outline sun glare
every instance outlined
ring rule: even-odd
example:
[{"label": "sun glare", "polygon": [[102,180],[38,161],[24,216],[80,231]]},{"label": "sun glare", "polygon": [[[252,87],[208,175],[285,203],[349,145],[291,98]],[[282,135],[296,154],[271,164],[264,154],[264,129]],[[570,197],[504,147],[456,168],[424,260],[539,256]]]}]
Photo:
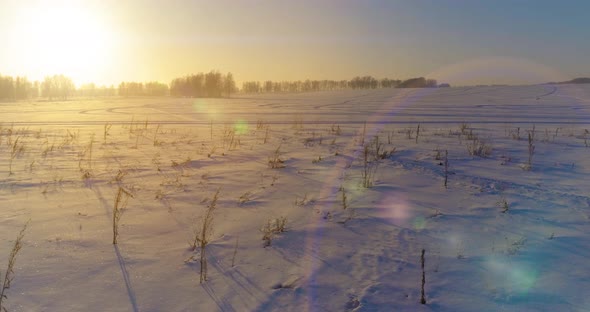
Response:
[{"label": "sun glare", "polygon": [[76,83],[90,82],[98,77],[104,76],[102,71],[109,62],[109,55],[112,45],[113,34],[101,19],[97,12],[85,7],[77,6],[57,6],[46,3],[40,3],[35,7],[27,9],[18,21],[22,25],[18,26],[20,36],[16,39],[24,55],[29,62],[28,66],[40,75],[64,73],[74,79]]}]

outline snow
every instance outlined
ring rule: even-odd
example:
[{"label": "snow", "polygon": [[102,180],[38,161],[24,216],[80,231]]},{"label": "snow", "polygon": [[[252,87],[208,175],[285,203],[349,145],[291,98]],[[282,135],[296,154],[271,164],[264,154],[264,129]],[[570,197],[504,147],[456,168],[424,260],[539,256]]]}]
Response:
[{"label": "snow", "polygon": [[[30,219],[14,271],[14,279],[3,304],[11,311],[589,311],[590,303],[586,290],[590,287],[590,237],[590,193],[586,178],[590,172],[590,133],[590,87],[583,85],[537,85],[446,88],[442,89],[388,89],[286,94],[239,95],[231,99],[118,98],[61,102],[0,103],[3,119],[0,144],[0,272],[4,277],[8,256],[20,229]],[[214,215],[212,239],[207,247],[208,281],[199,284],[199,251],[188,246],[216,190],[221,190]],[[369,146],[376,136],[389,156],[369,163],[376,169],[372,188],[362,187],[363,143]],[[133,193],[122,215],[117,246],[112,244],[112,211],[119,186]],[[269,247],[263,248],[261,228],[271,219],[287,217],[286,231],[275,235]],[[470,133],[493,148],[490,157],[469,156]],[[421,269],[420,254],[425,249],[426,305],[420,304]],[[528,171],[528,135],[535,128],[533,165]],[[271,169],[268,164],[278,147],[282,168]],[[448,188],[444,186],[444,151],[448,151]],[[17,148],[10,173],[11,151],[18,136]],[[347,209],[343,209],[341,187],[345,191]],[[105,140],[105,125],[112,125]],[[509,209],[502,213],[504,199]]]}]

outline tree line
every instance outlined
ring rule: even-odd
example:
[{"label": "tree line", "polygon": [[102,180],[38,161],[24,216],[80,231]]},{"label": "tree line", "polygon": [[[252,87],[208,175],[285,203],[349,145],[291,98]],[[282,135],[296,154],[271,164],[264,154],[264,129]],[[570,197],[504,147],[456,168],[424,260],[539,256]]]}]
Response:
[{"label": "tree line", "polygon": [[37,81],[31,82],[25,77],[0,76],[0,100],[7,100],[11,101],[43,97],[50,99],[59,99],[64,100],[73,95],[76,89],[74,84],[71,79],[63,75],[46,76],[42,82]]},{"label": "tree line", "polygon": [[[269,80],[264,82],[254,81],[249,81],[243,82],[241,91],[245,93],[290,92],[304,92],[325,91],[351,89],[365,89],[388,88],[433,88],[438,86],[436,79],[427,79],[423,77],[407,79],[408,80],[398,80],[386,78],[381,79],[377,79],[371,76],[357,76],[349,80],[314,80],[282,81],[278,82]],[[440,86],[449,86],[447,83]]]},{"label": "tree line", "polygon": [[9,101],[38,98],[65,100],[73,96],[88,97],[113,96],[164,96],[187,97],[229,97],[237,92],[250,93],[289,92],[305,92],[356,89],[396,88],[420,88],[449,87],[447,83],[438,85],[436,79],[427,79],[423,77],[400,80],[386,78],[378,79],[371,76],[356,76],[349,80],[312,80],[282,81],[246,81],[242,83],[242,88],[238,90],[232,73],[222,74],[217,71],[211,71],[207,73],[200,72],[173,79],[170,84],[155,81],[149,82],[122,82],[117,86],[98,86],[93,83],[84,84],[76,88],[72,80],[64,75],[46,76],[42,82],[37,81],[31,82],[25,77],[0,76],[0,100]]},{"label": "tree line", "polygon": [[68,77],[64,75],[55,75],[53,76],[47,76],[41,84],[41,92],[43,97],[47,97],[50,101],[54,99],[67,100],[71,96],[72,96],[76,88],[72,80]]},{"label": "tree line", "polygon": [[39,97],[39,82],[31,82],[25,77],[18,77],[4,76],[0,75],[0,100],[15,100],[26,99],[32,97]]},{"label": "tree line", "polygon": [[167,96],[169,93],[169,88],[167,84],[162,83],[153,81],[155,82],[140,83],[142,82],[123,82],[119,84],[118,89],[118,95],[127,97],[130,96]]},{"label": "tree line", "polygon": [[29,99],[33,99],[41,97],[51,100],[66,100],[74,96],[83,97],[126,96],[165,96],[169,95],[169,89],[168,84],[157,82],[149,82],[145,83],[137,82],[122,82],[116,89],[112,84],[110,87],[104,86],[98,86],[93,83],[84,84],[77,88],[70,77],[63,75],[46,76],[42,82],[37,81],[31,82],[25,77],[18,77],[4,76],[0,75],[0,101],[12,101]]},{"label": "tree line", "polygon": [[201,73],[193,74],[171,80],[170,89],[170,96],[195,97],[229,97],[234,93],[238,91],[232,73],[230,72],[224,75],[216,71],[212,71],[208,73]]},{"label": "tree line", "polygon": [[88,84],[83,84],[78,88],[77,88],[75,92],[76,96],[85,97],[101,97],[114,96],[118,95],[119,90],[112,85],[108,87],[103,85],[104,86],[98,86],[93,83],[86,83]]}]

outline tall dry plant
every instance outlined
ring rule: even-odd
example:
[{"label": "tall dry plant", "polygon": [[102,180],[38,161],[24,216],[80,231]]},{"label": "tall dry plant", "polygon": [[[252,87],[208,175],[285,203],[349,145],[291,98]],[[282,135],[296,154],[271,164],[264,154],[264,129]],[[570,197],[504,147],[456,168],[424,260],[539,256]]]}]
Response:
[{"label": "tall dry plant", "polygon": [[366,188],[372,187],[374,183],[375,174],[377,170],[378,162],[370,159],[371,155],[370,150],[368,145],[365,145],[363,150],[362,159],[363,167],[361,172],[362,182],[362,186]]},{"label": "tall dry plant", "polygon": [[20,137],[17,137],[14,142],[10,145],[11,149],[10,150],[9,171],[9,175],[13,175],[12,168],[13,160],[24,151],[24,145],[20,144],[19,145],[19,141]]},{"label": "tall dry plant", "polygon": [[106,123],[104,126],[103,136],[104,144],[108,143],[107,142],[107,137],[109,134],[110,128],[111,130],[112,124],[110,123]]},{"label": "tall dry plant", "polygon": [[444,187],[447,188],[448,184],[449,167],[448,154],[448,150],[445,150],[444,167]]},{"label": "tall dry plant", "polygon": [[535,136],[535,125],[533,125],[533,129],[528,134],[528,161],[527,165],[524,169],[531,170],[532,168],[532,161],[535,150],[535,144],[534,146]]},{"label": "tall dry plant", "polygon": [[421,298],[420,303],[422,304],[426,304],[425,293],[425,281],[426,283],[425,274],[425,249],[422,249],[421,254],[421,267],[422,271],[421,286]]},{"label": "tall dry plant", "polygon": [[207,280],[207,265],[206,248],[210,242],[211,237],[213,232],[213,228],[214,212],[217,207],[217,203],[220,191],[219,188],[214,195],[211,201],[207,207],[205,214],[202,219],[202,223],[196,227],[195,226],[194,232],[193,241],[191,245],[194,251],[198,246],[200,249],[200,284]]},{"label": "tall dry plant", "polygon": [[281,152],[280,150],[281,146],[280,144],[269,158],[268,160],[268,164],[269,168],[274,169],[284,168],[285,167],[284,162],[285,161],[280,158]]},{"label": "tall dry plant", "polygon": [[[14,278],[14,269],[16,262],[16,258],[19,252],[22,248],[22,242],[26,230],[30,221],[27,221],[17,236],[17,238],[9,255],[9,259],[6,271],[3,278],[2,286],[0,290],[0,311],[8,312],[4,302],[7,298],[6,291],[9,289]],[[0,273],[0,279],[2,276],[1,271]]]},{"label": "tall dry plant", "polygon": [[112,222],[113,228],[113,239],[112,243],[116,245],[118,242],[119,227],[120,219],[126,207],[129,198],[133,198],[133,195],[128,191],[121,187],[119,187],[117,195],[115,199],[113,210]]}]

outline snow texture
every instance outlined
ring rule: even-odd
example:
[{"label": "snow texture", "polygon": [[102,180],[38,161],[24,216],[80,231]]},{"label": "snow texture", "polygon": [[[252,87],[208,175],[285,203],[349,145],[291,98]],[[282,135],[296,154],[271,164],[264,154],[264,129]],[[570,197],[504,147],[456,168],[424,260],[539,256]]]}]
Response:
[{"label": "snow texture", "polygon": [[[112,98],[58,102],[1,103],[0,168],[0,274],[4,276],[9,254],[20,229],[30,219],[14,270],[14,279],[3,304],[11,311],[590,311],[590,192],[588,176],[590,171],[590,87],[586,85],[539,85],[429,89],[386,89],[290,94],[240,95],[230,99]],[[207,255],[209,280],[199,284],[200,250],[189,248],[213,194],[220,189]],[[119,186],[132,194],[122,212],[117,246],[112,244],[112,214]],[[264,247],[262,228],[284,217],[287,221],[284,231],[273,231],[269,247]],[[422,270],[419,256],[425,248],[425,305],[420,304]],[[470,154],[468,148],[479,143],[492,150],[486,158]],[[529,133],[534,150],[529,164]],[[371,179],[371,188],[363,187],[363,178]],[[449,168],[444,167],[446,150]]]}]

